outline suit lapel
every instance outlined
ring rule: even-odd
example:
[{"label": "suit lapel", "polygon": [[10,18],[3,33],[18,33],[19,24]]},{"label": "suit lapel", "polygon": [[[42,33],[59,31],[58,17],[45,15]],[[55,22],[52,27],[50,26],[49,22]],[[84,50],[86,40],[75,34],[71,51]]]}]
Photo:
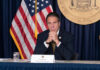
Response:
[{"label": "suit lapel", "polygon": [[46,41],[48,37],[48,33],[51,31],[47,30],[44,37],[45,37],[45,39]]},{"label": "suit lapel", "polygon": [[63,32],[63,30],[60,30],[59,33],[58,37],[61,42],[61,40]]}]

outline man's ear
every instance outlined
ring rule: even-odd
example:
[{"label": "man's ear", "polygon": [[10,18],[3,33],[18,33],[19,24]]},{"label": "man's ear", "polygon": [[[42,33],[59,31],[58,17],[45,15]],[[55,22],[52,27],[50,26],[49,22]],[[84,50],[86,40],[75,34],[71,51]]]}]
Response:
[{"label": "man's ear", "polygon": [[59,21],[59,26],[61,24]]}]

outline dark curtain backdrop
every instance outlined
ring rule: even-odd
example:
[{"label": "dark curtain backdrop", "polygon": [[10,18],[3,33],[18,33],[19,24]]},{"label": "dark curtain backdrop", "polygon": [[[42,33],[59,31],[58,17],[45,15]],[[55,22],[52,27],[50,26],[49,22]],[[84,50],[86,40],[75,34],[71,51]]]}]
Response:
[{"label": "dark curtain backdrop", "polygon": [[[97,22],[93,24],[84,26],[82,25],[75,24],[70,21],[64,17],[62,13],[60,11],[58,7],[57,2],[56,0],[50,0],[52,4],[53,8],[53,10],[59,14],[61,18],[61,28],[63,28],[67,31],[72,33],[75,39],[74,44],[74,48],[76,52],[78,55],[78,59],[81,60],[100,60],[100,44],[99,44],[100,42],[99,37],[98,39],[100,32],[100,21]],[[0,0],[0,58],[12,58],[12,55],[14,51],[18,51],[10,35],[9,31],[11,24],[13,18],[21,2],[21,0]]]}]

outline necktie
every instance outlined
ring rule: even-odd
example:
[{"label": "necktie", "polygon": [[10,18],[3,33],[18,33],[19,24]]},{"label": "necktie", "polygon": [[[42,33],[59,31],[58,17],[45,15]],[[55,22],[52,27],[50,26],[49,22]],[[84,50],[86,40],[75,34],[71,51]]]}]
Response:
[{"label": "necktie", "polygon": [[53,51],[54,54],[55,52],[56,43],[53,41],[51,43],[51,44]]}]

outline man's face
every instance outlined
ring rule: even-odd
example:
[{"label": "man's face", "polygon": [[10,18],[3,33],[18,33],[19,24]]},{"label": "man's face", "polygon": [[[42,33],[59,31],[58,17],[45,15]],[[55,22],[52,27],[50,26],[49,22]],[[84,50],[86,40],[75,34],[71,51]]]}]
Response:
[{"label": "man's face", "polygon": [[57,32],[60,27],[60,23],[57,18],[58,17],[52,16],[50,16],[50,18],[49,16],[47,20],[48,28],[50,31],[54,31]]}]

